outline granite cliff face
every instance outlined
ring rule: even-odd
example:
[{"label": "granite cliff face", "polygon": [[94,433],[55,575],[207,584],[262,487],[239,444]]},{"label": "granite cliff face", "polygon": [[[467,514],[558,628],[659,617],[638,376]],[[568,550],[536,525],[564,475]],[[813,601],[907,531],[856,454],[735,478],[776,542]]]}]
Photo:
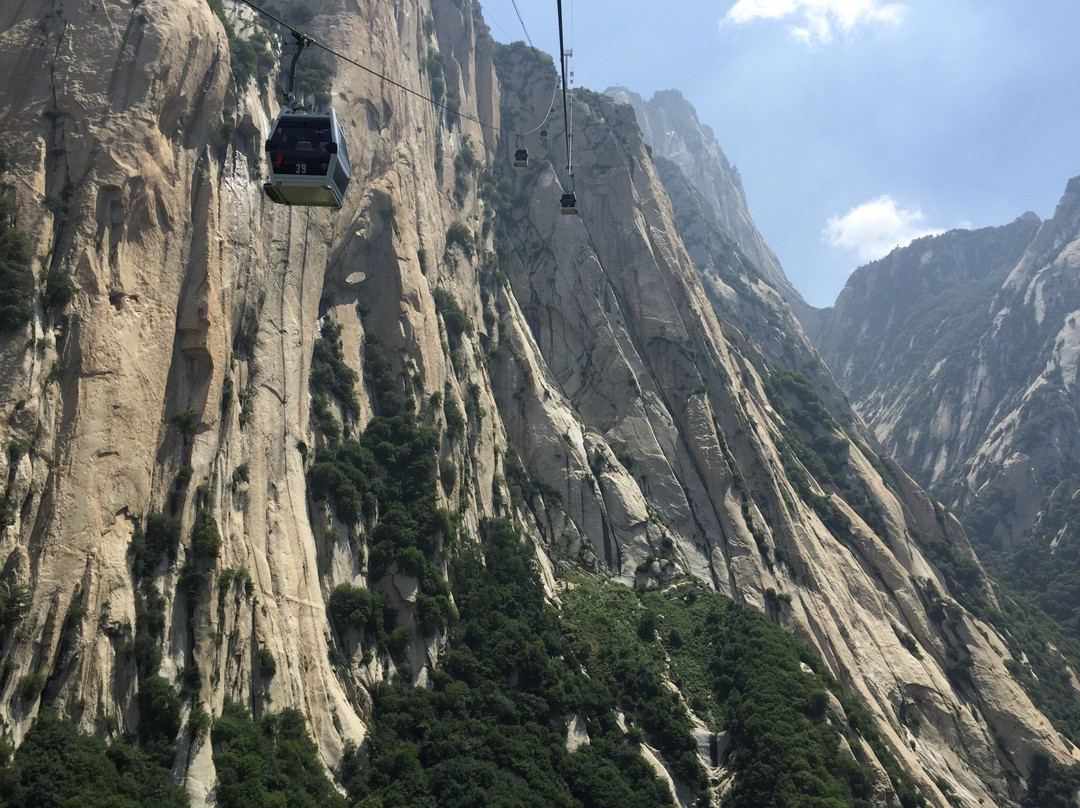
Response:
[{"label": "granite cliff face", "polygon": [[736,327],[770,363],[809,377],[831,413],[842,422],[854,424],[858,419],[804,331],[801,319],[815,313],[790,284],[776,258],[754,225],[738,174],[728,162],[709,128],[699,122],[695,108],[676,91],[656,93],[649,103],[625,88],[614,88],[607,91],[617,101],[631,104],[675,216],[679,234],[698,272],[707,295],[721,323]]},{"label": "granite cliff face", "polygon": [[[33,243],[36,266],[75,283],[71,303],[37,308],[30,326],[0,337],[0,438],[10,447],[4,495],[13,517],[2,533],[3,585],[26,589],[30,606],[3,633],[0,719],[16,743],[44,704],[103,734],[138,729],[145,674],[131,651],[151,609],[160,607],[160,676],[184,679],[213,715],[231,698],[255,710],[299,707],[329,765],[365,733],[370,689],[396,667],[382,648],[346,648],[331,629],[325,605],[339,583],[380,589],[411,634],[405,654],[414,680],[426,683],[448,636],[421,628],[416,579],[397,567],[375,577],[368,552],[377,518],[350,526],[308,487],[313,451],[324,444],[309,385],[320,324],[337,324],[344,361],[363,379],[364,345],[381,345],[395,390],[438,430],[439,467],[451,470],[438,495],[471,539],[486,516],[508,516],[535,545],[548,592],[557,599],[564,572],[577,569],[643,587],[688,575],[765,612],[814,647],[874,718],[888,746],[934,805],[947,805],[946,789],[972,804],[1014,804],[1038,752],[1066,762],[1075,755],[1009,671],[1009,639],[957,599],[996,603],[958,524],[905,476],[818,408],[815,392],[775,366],[790,340],[761,348],[722,321],[680,234],[675,211],[628,107],[583,90],[574,100],[578,217],[560,216],[562,124],[552,120],[547,140],[530,140],[531,168],[510,175],[511,133],[545,117],[556,77],[549,59],[525,48],[495,49],[474,6],[450,2],[318,3],[308,27],[338,52],[361,55],[386,75],[458,106],[460,118],[346,63],[336,64],[331,96],[349,140],[355,175],[342,211],[274,207],[261,195],[262,138],[276,109],[268,80],[230,84],[230,51],[221,23],[202,0],[110,2],[72,9],[46,0],[28,0],[0,10],[0,65],[25,79],[0,91],[9,167],[0,179]],[[214,801],[211,744],[180,734],[176,773],[198,805]],[[180,540],[145,569],[131,551],[155,514],[177,518]],[[929,541],[972,571],[964,597],[920,548]],[[378,390],[356,383],[356,413],[337,411],[347,431],[371,420]],[[786,329],[791,313],[766,285],[758,289]],[[506,481],[516,474],[534,482],[528,495],[515,500]],[[889,806],[892,788],[882,772],[872,801]],[[259,670],[264,648],[277,662],[272,678]],[[739,310],[741,289],[728,285],[721,296]],[[236,31],[252,30],[250,16],[232,11]],[[246,594],[232,594],[241,569],[251,579]]]},{"label": "granite cliff face", "polygon": [[1000,555],[1000,574],[1076,630],[1070,596],[1063,593],[1075,571],[1076,518],[1071,505],[1080,486],[1080,445],[1077,441],[1077,348],[1076,343],[1078,248],[1080,241],[1080,181],[1072,179],[1052,219],[1042,222],[1030,212],[1006,227],[954,232],[921,240],[857,271],[812,336],[834,373],[887,451],[946,503],[960,510],[982,548]]}]

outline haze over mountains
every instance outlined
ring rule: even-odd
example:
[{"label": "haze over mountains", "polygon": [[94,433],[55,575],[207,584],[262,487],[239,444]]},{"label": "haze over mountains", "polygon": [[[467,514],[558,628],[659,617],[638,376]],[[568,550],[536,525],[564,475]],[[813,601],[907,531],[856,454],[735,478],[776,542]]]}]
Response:
[{"label": "haze over mountains", "polygon": [[[926,427],[896,399],[856,415],[817,352],[841,368],[877,367],[881,360],[830,353],[870,308],[811,315],[754,227],[737,174],[681,96],[573,95],[577,217],[560,215],[566,166],[562,117],[528,140],[529,167],[512,169],[513,136],[547,117],[556,71],[548,55],[492,42],[476,6],[455,0],[344,3],[317,0],[303,24],[323,41],[422,87],[441,107],[341,62],[320,68],[347,137],[355,175],[341,212],[277,207],[263,197],[263,136],[275,111],[276,37],[248,9],[193,0],[147,0],[62,9],[45,0],[0,9],[0,65],[27,80],[3,87],[5,239],[25,245],[8,256],[25,298],[0,337],[0,437],[8,451],[3,497],[0,719],[13,744],[38,749],[34,719],[54,712],[99,737],[130,736],[198,806],[243,804],[237,794],[284,794],[304,779],[254,741],[313,746],[308,774],[338,779],[280,799],[354,805],[560,804],[801,805],[1029,805],[1080,755],[1073,651],[1066,638],[986,577],[961,524],[901,467],[931,486],[962,476],[970,491],[1005,490],[1017,461],[1067,454],[1068,444],[1044,438],[1039,406],[1075,396],[1076,352],[1067,338],[1077,256],[1075,182],[1052,223],[1024,218],[998,232],[942,235],[928,289],[984,288],[952,276],[998,278],[975,329],[977,391]],[[1040,519],[1007,508],[992,523],[1013,541]],[[933,376],[901,361],[865,397],[882,402],[897,375]],[[931,463],[903,452],[940,427],[942,449]],[[5,782],[27,783],[34,770],[22,752]],[[1013,351],[1017,368],[1002,380],[994,351]],[[892,300],[894,323],[924,303]],[[1020,390],[1010,417],[991,396]],[[230,753],[248,749],[260,765],[237,766]],[[870,373],[836,372],[842,386]]]}]

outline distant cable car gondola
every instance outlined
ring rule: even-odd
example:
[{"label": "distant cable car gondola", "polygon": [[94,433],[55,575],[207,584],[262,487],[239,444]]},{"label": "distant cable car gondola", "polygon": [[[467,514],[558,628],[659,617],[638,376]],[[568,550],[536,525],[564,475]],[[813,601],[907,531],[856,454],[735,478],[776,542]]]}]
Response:
[{"label": "distant cable car gondola", "polygon": [[271,180],[263,184],[267,197],[276,203],[303,206],[322,206],[340,208],[351,177],[351,167],[343,131],[332,108],[323,113],[310,113],[298,106],[293,91],[296,65],[301,52],[311,39],[296,31],[292,31],[298,45],[290,67],[288,87],[284,92],[284,106],[276,118],[266,145]]},{"label": "distant cable car gondola", "polygon": [[513,166],[519,168],[528,167],[528,161],[529,159],[528,150],[524,148],[520,148],[515,151]]},{"label": "distant cable car gondola", "polygon": [[351,168],[344,136],[333,108],[325,113],[313,114],[286,108],[279,113],[266,146],[271,177],[264,185],[265,192],[272,201],[288,205],[340,207],[351,177]]},{"label": "distant cable car gondola", "polygon": [[562,194],[561,199],[560,198],[561,212],[564,215],[575,215],[578,213],[577,208],[577,202],[575,193],[572,191]]}]

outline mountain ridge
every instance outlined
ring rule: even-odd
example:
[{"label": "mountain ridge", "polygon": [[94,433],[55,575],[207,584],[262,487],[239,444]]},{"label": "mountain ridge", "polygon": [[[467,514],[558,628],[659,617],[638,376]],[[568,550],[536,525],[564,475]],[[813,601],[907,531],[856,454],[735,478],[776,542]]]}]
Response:
[{"label": "mountain ridge", "polygon": [[[1074,326],[1078,302],[1075,293],[1078,216],[1078,181],[1071,179],[1053,217],[1043,222],[1029,212],[1005,227],[953,233],[918,241],[858,271],[831,311],[825,311],[821,330],[808,329],[840,381],[888,451],[927,487],[960,514],[997,575],[1036,602],[1075,633],[1077,623],[1069,605],[1076,570],[1068,550],[1075,540],[1068,504],[1076,489],[1076,372]],[[966,242],[969,276],[950,256],[953,243]],[[870,329],[876,337],[856,346],[853,335]],[[938,291],[927,285],[935,277],[948,282]],[[909,355],[889,347],[906,345],[913,349]],[[881,346],[873,356],[865,352],[872,344]]]}]

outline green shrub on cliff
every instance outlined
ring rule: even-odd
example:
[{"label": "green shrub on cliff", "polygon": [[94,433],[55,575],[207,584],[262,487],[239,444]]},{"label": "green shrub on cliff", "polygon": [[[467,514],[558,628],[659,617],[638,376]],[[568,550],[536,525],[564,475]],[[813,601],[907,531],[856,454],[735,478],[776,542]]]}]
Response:
[{"label": "green shrub on cliff", "polygon": [[16,227],[14,208],[6,199],[0,198],[0,332],[16,330],[24,326],[32,318],[33,310],[34,279],[31,267],[31,247],[29,237]]}]

